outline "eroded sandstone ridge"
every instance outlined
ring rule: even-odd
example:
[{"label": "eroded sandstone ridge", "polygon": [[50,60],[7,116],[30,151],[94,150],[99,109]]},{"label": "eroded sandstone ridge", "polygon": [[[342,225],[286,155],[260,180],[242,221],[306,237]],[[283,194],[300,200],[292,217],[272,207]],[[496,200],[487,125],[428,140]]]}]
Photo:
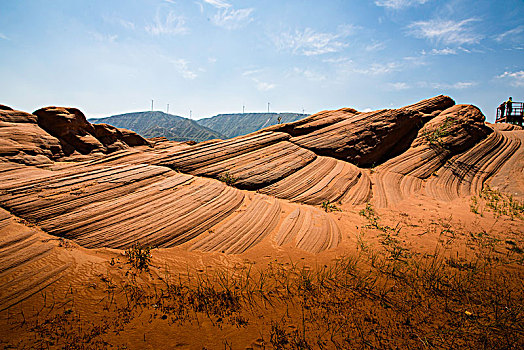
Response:
[{"label": "eroded sandstone ridge", "polygon": [[52,164],[53,161],[63,160],[67,157],[80,159],[82,155],[99,152],[105,154],[139,145],[149,145],[148,141],[132,131],[117,128],[104,124],[93,124],[89,123],[82,112],[76,108],[48,107],[40,109],[31,114],[13,109],[7,106],[0,105],[0,157],[13,162],[32,165]]},{"label": "eroded sandstone ridge", "polygon": [[458,105],[449,97],[442,95],[401,108],[362,113],[350,108],[321,112],[296,122],[270,127],[255,133],[228,140],[207,142],[193,145],[157,140],[148,141],[131,132],[106,125],[91,125],[80,111],[74,108],[46,107],[31,114],[0,106],[0,202],[2,207],[53,235],[70,239],[85,247],[127,248],[136,242],[159,247],[171,247],[185,244],[186,249],[232,253],[241,253],[262,242],[278,245],[291,245],[310,252],[318,252],[337,246],[348,229],[339,224],[341,213],[324,210],[331,204],[349,208],[370,202],[379,207],[391,206],[414,195],[427,196],[447,201],[478,193],[487,180],[497,180],[498,171],[511,172],[509,159],[522,158],[524,133],[520,128],[486,124],[480,109],[470,105]]}]

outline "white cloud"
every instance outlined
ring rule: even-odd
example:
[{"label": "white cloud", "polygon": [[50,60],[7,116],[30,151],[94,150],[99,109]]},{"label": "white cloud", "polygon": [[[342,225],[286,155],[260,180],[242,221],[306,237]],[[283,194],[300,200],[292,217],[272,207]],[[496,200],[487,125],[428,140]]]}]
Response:
[{"label": "white cloud", "polygon": [[386,46],[385,43],[381,42],[375,42],[370,44],[365,47],[365,51],[371,52],[372,51],[379,51],[385,49]]},{"label": "white cloud", "polygon": [[115,25],[118,25],[126,29],[132,30],[135,29],[135,23],[132,22],[121,18],[116,16],[107,16],[105,15],[102,17],[105,22]]},{"label": "white cloud", "polygon": [[478,85],[478,83],[476,82],[456,82],[450,86],[450,88],[455,89],[464,89],[472,87]]},{"label": "white cloud", "polygon": [[415,5],[423,4],[429,1],[430,0],[376,0],[374,4],[381,7],[385,7],[397,10]]},{"label": "white cloud", "polygon": [[326,63],[337,64],[347,64],[352,63],[352,60],[350,58],[344,57],[341,57],[337,58],[328,58],[321,60]]},{"label": "white cloud", "polygon": [[224,1],[220,0],[205,0],[203,1],[217,8],[228,8],[232,6],[228,3]]},{"label": "white cloud", "polygon": [[94,38],[95,40],[103,42],[108,42],[112,43],[115,42],[118,37],[117,35],[103,34],[99,32],[93,31],[94,32],[89,32]]},{"label": "white cloud", "polygon": [[185,25],[185,18],[181,16],[177,16],[173,11],[169,11],[166,16],[162,16],[158,10],[154,20],[154,24],[149,25],[145,27],[146,31],[154,35],[173,35],[184,34],[188,32],[188,28]]},{"label": "white cloud", "polygon": [[300,54],[310,56],[336,52],[340,51],[349,45],[341,40],[353,33],[354,27],[350,26],[344,26],[339,28],[338,33],[319,33],[310,28],[306,28],[303,32],[297,30],[293,33],[283,33],[274,40],[279,50],[290,50],[295,54]]},{"label": "white cloud", "polygon": [[175,4],[177,3],[173,0],[164,0],[164,2],[171,3],[171,4]]},{"label": "white cloud", "polygon": [[507,71],[497,77],[497,78],[502,79],[509,81],[512,86],[517,87],[524,87],[524,72],[522,69],[521,71],[511,72],[507,72]]},{"label": "white cloud", "polygon": [[199,2],[195,2],[195,3],[199,8],[201,15],[204,11],[204,7],[203,4]]},{"label": "white cloud", "polygon": [[[436,56],[437,55],[456,55],[462,52],[465,53],[470,53],[473,51],[460,46],[456,48],[445,47],[447,48],[438,49],[434,48],[430,51],[421,50],[421,55],[423,56],[432,55]],[[476,52],[480,52],[482,51],[476,50],[472,50]]]},{"label": "white cloud", "polygon": [[247,76],[245,77],[255,75],[262,72],[262,70],[258,69],[254,69],[252,70],[247,70],[242,73],[242,76]]},{"label": "white cloud", "polygon": [[303,69],[296,67],[293,70],[294,73],[298,75],[302,76],[311,81],[321,81],[326,80],[326,76],[320,73],[313,71],[309,69]]},{"label": "white cloud", "polygon": [[118,23],[123,27],[127,29],[133,29],[135,28],[135,24],[133,22],[122,19],[117,19]]},{"label": "white cloud", "polygon": [[422,54],[423,55],[413,56],[407,56],[402,59],[405,61],[401,64],[398,65],[404,68],[410,68],[414,66],[423,66],[428,64],[425,56]]},{"label": "white cloud", "polygon": [[220,11],[213,16],[212,21],[215,25],[226,28],[230,30],[239,28],[247,24],[253,20],[251,16],[253,10],[252,8],[242,9],[235,10],[235,9],[226,8],[226,9]]},{"label": "white cloud", "polygon": [[271,83],[264,82],[260,81],[257,79],[253,79],[253,80],[256,84],[257,89],[260,91],[268,91],[275,88],[276,86],[275,84]]},{"label": "white cloud", "polygon": [[479,34],[475,33],[470,26],[471,23],[479,21],[479,19],[471,18],[459,22],[451,20],[434,19],[427,21],[418,21],[411,24],[407,27],[412,35],[418,38],[427,39],[438,43],[442,43],[448,45],[455,44],[459,45],[468,44],[474,44],[479,42],[483,37]]},{"label": "white cloud", "polygon": [[403,71],[412,69],[414,67],[427,65],[427,59],[423,54],[418,56],[408,57],[404,57],[395,61],[385,62],[354,61],[347,57],[333,58],[328,58],[321,61],[323,62],[332,65],[338,74],[350,74],[354,73],[371,76],[385,75],[390,73]]},{"label": "white cloud", "polygon": [[457,54],[457,51],[454,49],[449,48],[445,48],[443,49],[432,49],[430,53],[432,55],[453,55]]},{"label": "white cloud", "polygon": [[410,87],[407,83],[403,82],[397,82],[395,83],[390,83],[389,85],[392,89],[400,91],[401,90],[405,90],[410,88]]},{"label": "white cloud", "polygon": [[519,34],[524,32],[524,25],[521,25],[517,27],[507,31],[503,33],[496,36],[495,39],[496,41],[501,42],[505,40],[508,40],[513,41],[515,36]]},{"label": "white cloud", "polygon": [[387,63],[374,63],[364,68],[357,68],[353,69],[354,72],[367,75],[377,75],[389,73],[395,71],[397,71],[401,69],[401,64],[394,62],[391,62]]},{"label": "white cloud", "polygon": [[0,33],[0,39],[6,40],[10,40],[7,36],[2,33]]},{"label": "white cloud", "polygon": [[188,80],[192,80],[196,78],[197,74],[189,69],[189,63],[187,60],[183,59],[168,59],[170,63],[174,65],[175,69],[180,73],[182,77]]},{"label": "white cloud", "polygon": [[421,87],[430,87],[430,88],[438,90],[449,89],[459,90],[473,87],[479,84],[476,82],[459,82],[448,84],[450,83],[436,83],[420,82],[418,85]]},{"label": "white cloud", "polygon": [[264,70],[262,69],[250,69],[243,72],[242,75],[250,80],[255,83],[255,87],[260,91],[268,91],[275,88],[276,84],[263,81],[258,78]]}]

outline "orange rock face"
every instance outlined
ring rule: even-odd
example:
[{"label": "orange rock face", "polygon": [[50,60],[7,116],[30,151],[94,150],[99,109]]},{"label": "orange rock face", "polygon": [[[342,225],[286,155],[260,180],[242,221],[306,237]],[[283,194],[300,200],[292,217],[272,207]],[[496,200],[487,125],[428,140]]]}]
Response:
[{"label": "orange rock face", "polygon": [[[79,110],[73,108],[47,107],[30,114],[4,108],[0,111],[3,155],[14,161],[22,154],[47,158],[48,169],[15,166],[4,163],[5,170],[0,174],[1,186],[0,201],[3,207],[40,227],[51,234],[72,239],[86,247],[126,248],[138,241],[161,247],[171,247],[189,242],[190,249],[242,253],[266,239],[282,244],[293,244],[308,251],[317,252],[338,246],[343,229],[336,224],[336,215],[326,210],[332,202],[344,207],[372,202],[378,207],[389,207],[418,194],[446,200],[478,193],[483,185],[521,146],[521,133],[490,128],[479,109],[469,105],[456,105],[448,96],[438,96],[402,108],[364,113],[349,108],[322,112],[293,123],[274,126],[242,137],[193,145],[155,141],[156,146],[132,149],[128,146],[143,146],[151,144],[135,133],[106,125],[91,125]],[[89,160],[74,166],[59,166],[50,162],[67,155],[116,152],[115,155]],[[324,206],[324,211],[312,206]]]},{"label": "orange rock face", "polygon": [[134,132],[107,125],[93,125],[89,123],[81,111],[75,108],[53,107],[48,107],[37,110],[32,114],[14,110],[8,106],[0,105],[0,155],[11,161],[31,165],[43,165],[72,156],[87,155],[95,153],[109,153],[135,146],[149,145],[149,142]]},{"label": "orange rock face", "polygon": [[21,163],[30,165],[47,164],[51,164],[53,160],[57,159],[63,155],[62,148],[59,140],[46,132],[38,126],[36,116],[25,112],[13,110],[3,105],[0,109],[0,156],[13,162]]}]

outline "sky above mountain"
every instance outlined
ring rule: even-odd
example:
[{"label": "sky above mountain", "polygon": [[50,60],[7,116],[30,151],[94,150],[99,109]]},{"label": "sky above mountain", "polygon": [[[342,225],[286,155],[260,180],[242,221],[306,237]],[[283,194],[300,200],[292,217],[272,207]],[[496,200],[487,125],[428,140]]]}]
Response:
[{"label": "sky above mountain", "polygon": [[223,113],[245,112],[265,112],[270,102],[270,112],[297,112],[314,113],[321,110],[351,107],[361,110],[398,107],[440,94],[450,95],[459,103],[473,104],[481,108],[488,120],[493,121],[495,108],[509,96],[518,101],[524,101],[524,2],[520,0],[489,1],[485,0],[323,0],[97,0],[83,1],[61,0],[2,0],[0,11],[0,102],[18,109],[32,111],[42,106],[58,105],[79,107],[88,117],[102,117],[132,111],[149,110],[154,99],[154,108],[176,114],[196,119]]}]

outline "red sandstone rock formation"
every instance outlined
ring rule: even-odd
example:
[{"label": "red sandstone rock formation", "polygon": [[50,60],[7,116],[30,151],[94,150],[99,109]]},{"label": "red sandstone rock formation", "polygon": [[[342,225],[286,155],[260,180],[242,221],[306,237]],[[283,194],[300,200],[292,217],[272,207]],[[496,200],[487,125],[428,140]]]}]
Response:
[{"label": "red sandstone rock formation", "polygon": [[[414,279],[434,283],[435,271],[449,264],[453,274],[449,280],[462,290],[463,279],[482,267],[483,282],[493,267],[502,268],[500,257],[516,259],[507,269],[521,269],[522,219],[502,215],[474,214],[469,205],[487,183],[524,200],[524,130],[507,124],[486,125],[482,113],[474,106],[457,104],[443,95],[401,108],[364,113],[349,109],[322,112],[294,123],[270,127],[259,132],[229,140],[215,140],[194,145],[155,139],[152,147],[128,147],[149,144],[134,133],[105,125],[90,125],[78,110],[52,107],[33,115],[0,105],[0,286],[0,311],[5,311],[0,325],[8,344],[28,345],[38,333],[44,341],[33,347],[48,346],[78,325],[82,339],[101,332],[105,346],[111,343],[108,322],[87,331],[82,326],[107,315],[125,318],[126,322],[114,322],[115,332],[141,347],[146,336],[139,324],[152,324],[155,333],[167,334],[177,323],[158,317],[160,312],[174,312],[163,305],[164,293],[157,293],[160,285],[174,286],[192,263],[199,268],[196,280],[206,284],[204,269],[214,270],[220,264],[233,267],[235,275],[249,264],[248,273],[269,261],[279,277],[277,295],[287,282],[281,260],[306,262],[297,276],[330,292],[329,274],[344,270],[346,279],[361,276],[356,287],[343,290],[356,295],[356,300],[384,304],[385,317],[389,319],[393,308],[406,315],[402,298],[391,298],[390,282],[405,279],[405,266],[415,271]],[[156,247],[150,273],[131,271],[121,250],[135,243]],[[377,259],[376,269],[388,268],[385,283],[354,272],[360,268],[360,256],[369,255],[371,266],[379,254],[386,253],[394,242],[391,265],[382,265],[387,259]],[[464,304],[446,297],[446,307],[450,307],[452,327],[457,316],[469,322],[489,320],[491,309],[484,315],[464,309]],[[246,333],[254,330],[225,322],[210,327],[210,318],[194,329]],[[128,298],[139,297],[149,287],[153,293],[136,310],[144,319],[131,318]],[[374,206],[377,212],[373,222],[358,215],[359,211],[370,213]],[[348,265],[326,265],[349,253]],[[420,265],[422,255],[432,255],[430,268]],[[309,275],[312,264],[327,267],[316,275]],[[420,325],[428,322],[427,307],[424,302]],[[410,287],[403,296],[419,305]],[[226,274],[218,275],[221,285],[229,288]],[[358,286],[374,286],[380,286],[366,294]],[[449,259],[436,250],[434,242],[437,246],[449,251]],[[509,275],[503,274],[500,286],[507,288]],[[432,330],[443,327],[439,314]],[[112,305],[119,293],[123,308]],[[475,257],[469,264],[462,258],[465,253]],[[490,264],[477,265],[481,254]],[[416,260],[407,265],[405,251]],[[98,157],[84,156],[80,152],[99,153]],[[443,283],[436,283],[438,291],[447,290]],[[331,204],[344,210],[328,212]],[[260,292],[266,276],[260,273]],[[454,215],[457,231],[449,224]],[[30,314],[36,314],[36,323],[31,323]],[[68,323],[81,316],[82,323]],[[361,242],[364,233],[374,235]],[[471,249],[474,241],[482,250]],[[486,296],[475,289],[472,295]],[[386,248],[375,252],[376,244]],[[286,314],[293,309],[287,302]],[[347,297],[336,294],[337,301]],[[275,311],[264,304],[264,310]],[[303,326],[304,309],[300,313]]]},{"label": "red sandstone rock formation", "polygon": [[46,165],[69,156],[87,155],[97,153],[109,153],[135,146],[150,145],[148,141],[132,131],[117,128],[107,125],[93,125],[88,122],[82,112],[75,108],[53,107],[48,107],[37,110],[32,114],[14,110],[8,106],[0,105],[0,156],[11,161],[31,165]]},{"label": "red sandstone rock formation", "polygon": [[[106,125],[90,125],[79,110],[51,107],[39,110],[32,115],[3,108],[0,113],[4,127],[28,125],[43,137],[31,146],[51,159],[59,159],[62,152],[101,152],[122,151],[97,160],[66,167],[54,166],[45,171],[9,165],[0,176],[0,204],[14,213],[38,225],[49,233],[73,239],[83,246],[125,248],[138,241],[165,247],[191,242],[191,249],[214,250],[235,253],[244,252],[268,237],[275,237],[277,244],[292,244],[315,253],[338,245],[340,232],[333,215],[312,207],[327,203],[352,206],[372,202],[379,207],[392,206],[413,195],[422,194],[445,200],[478,193],[483,185],[513,154],[521,149],[522,136],[520,131],[495,130],[484,123],[484,117],[477,107],[457,104],[448,96],[438,96],[402,108],[363,113],[350,109],[322,112],[297,122],[276,126],[248,135],[229,140],[201,143],[193,146],[158,141],[158,146],[131,151],[127,145],[144,145],[149,143],[131,132]],[[14,153],[16,146],[4,135],[3,154]],[[38,128],[35,121],[53,136]],[[216,233],[206,236],[207,229]],[[310,227],[311,219],[318,224]]]},{"label": "red sandstone rock formation", "polygon": [[30,165],[49,164],[63,155],[62,148],[59,140],[46,132],[37,125],[37,116],[24,112],[15,110],[3,105],[0,109],[0,156],[11,161]]}]

